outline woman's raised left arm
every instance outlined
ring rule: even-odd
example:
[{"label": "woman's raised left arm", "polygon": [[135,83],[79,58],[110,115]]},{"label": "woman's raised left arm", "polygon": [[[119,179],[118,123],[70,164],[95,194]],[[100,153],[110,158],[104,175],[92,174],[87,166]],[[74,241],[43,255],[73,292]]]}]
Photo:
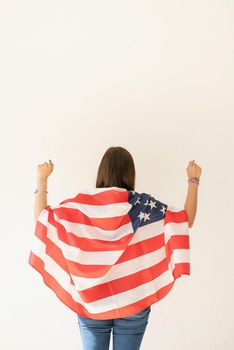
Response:
[{"label": "woman's raised left arm", "polygon": [[37,192],[35,193],[34,210],[34,219],[35,223],[36,223],[40,214],[42,210],[46,208],[47,204],[47,184],[49,175],[53,172],[54,164],[49,159],[49,163],[46,162],[42,164],[39,164],[37,168],[37,189],[36,187]]}]

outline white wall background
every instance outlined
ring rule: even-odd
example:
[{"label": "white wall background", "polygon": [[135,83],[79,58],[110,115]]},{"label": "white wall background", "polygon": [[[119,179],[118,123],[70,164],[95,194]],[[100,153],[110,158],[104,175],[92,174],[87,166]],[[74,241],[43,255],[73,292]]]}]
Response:
[{"label": "white wall background", "polygon": [[186,165],[193,159],[203,168],[199,190],[197,218],[191,232],[191,276],[180,277],[173,290],[166,298],[153,305],[149,323],[142,345],[142,350],[232,350],[234,346],[234,296],[233,249],[234,241],[233,218],[234,127],[233,123],[234,101],[234,2],[211,0],[166,0],[82,1],[62,0],[32,1],[0,0],[0,57],[1,135],[0,139],[1,161],[1,277],[0,348],[6,350],[44,350],[81,349],[82,345],[75,314],[63,305],[43,283],[38,273],[27,264],[34,229],[33,211],[37,164],[52,159],[55,165],[54,172],[49,179],[48,203],[55,204],[95,184],[97,168],[104,152],[110,146],[124,146],[134,156],[137,174],[137,190],[151,193],[164,202],[179,206],[184,205],[187,187]]}]

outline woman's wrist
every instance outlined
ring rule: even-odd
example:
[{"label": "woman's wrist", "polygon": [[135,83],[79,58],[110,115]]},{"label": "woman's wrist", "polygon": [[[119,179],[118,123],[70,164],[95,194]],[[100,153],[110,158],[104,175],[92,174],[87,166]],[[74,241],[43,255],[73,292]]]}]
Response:
[{"label": "woman's wrist", "polygon": [[191,190],[198,190],[198,186],[200,185],[197,184],[192,182],[188,182],[188,189]]},{"label": "woman's wrist", "polygon": [[38,192],[40,189],[40,191],[47,190],[47,178],[37,178],[37,188]]}]

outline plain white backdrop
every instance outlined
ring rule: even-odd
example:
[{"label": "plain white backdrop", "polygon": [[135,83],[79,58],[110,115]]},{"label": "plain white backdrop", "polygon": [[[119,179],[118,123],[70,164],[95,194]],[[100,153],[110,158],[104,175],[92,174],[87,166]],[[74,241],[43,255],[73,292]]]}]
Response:
[{"label": "plain white backdrop", "polygon": [[134,157],[136,169],[136,190],[150,193],[160,200],[171,205],[184,206],[187,189],[186,166],[193,159],[203,168],[199,187],[197,216],[194,225],[190,230],[191,264],[191,275],[178,278],[172,291],[160,302],[153,304],[148,326],[142,344],[141,350],[232,350],[234,346],[234,266],[233,262],[234,232],[233,226],[234,208],[233,202],[234,144],[234,1],[199,0],[195,1],[181,0],[68,1],[63,0],[31,1],[1,0],[0,5],[0,97],[1,135],[0,140],[1,160],[1,278],[0,347],[4,350],[76,350],[82,348],[76,314],[61,303],[49,288],[44,285],[40,275],[27,264],[34,230],[34,195],[37,165],[50,159],[55,163],[54,171],[48,181],[48,204],[54,205],[88,187],[95,186],[97,168],[104,152],[110,146],[126,147]]}]

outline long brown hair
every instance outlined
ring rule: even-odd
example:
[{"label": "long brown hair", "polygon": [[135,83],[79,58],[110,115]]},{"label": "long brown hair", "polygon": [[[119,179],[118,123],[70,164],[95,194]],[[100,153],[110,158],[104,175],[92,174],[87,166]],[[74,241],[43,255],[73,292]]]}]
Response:
[{"label": "long brown hair", "polygon": [[96,181],[96,188],[105,187],[114,187],[112,186],[124,188],[128,190],[135,190],[135,167],[133,158],[131,154],[125,148],[121,147],[109,147],[104,154],[101,160],[98,170]]}]

